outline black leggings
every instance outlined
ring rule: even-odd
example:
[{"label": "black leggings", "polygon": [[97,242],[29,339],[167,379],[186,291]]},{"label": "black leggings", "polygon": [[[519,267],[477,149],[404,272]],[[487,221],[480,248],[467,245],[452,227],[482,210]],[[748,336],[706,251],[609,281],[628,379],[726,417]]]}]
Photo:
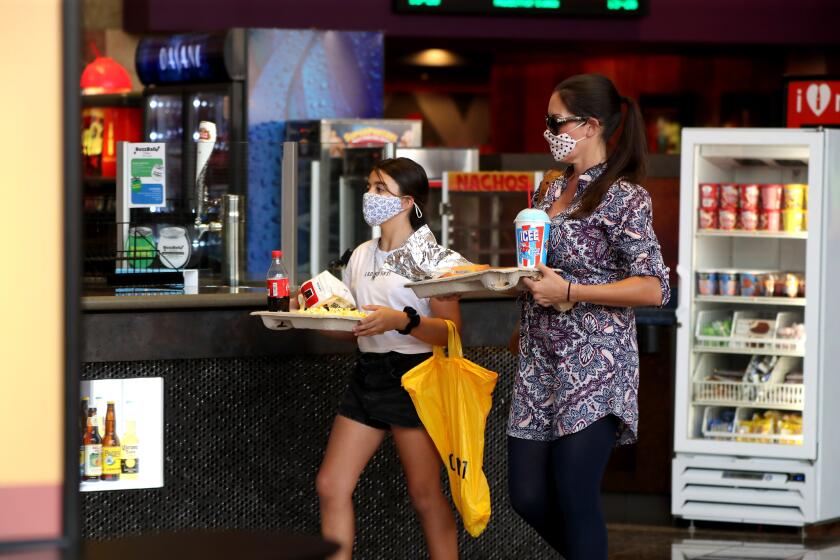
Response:
[{"label": "black leggings", "polygon": [[509,495],[514,510],[522,517],[557,551],[567,560],[607,560],[607,533],[601,508],[600,488],[605,468],[615,443],[619,421],[617,417],[609,415],[579,432],[551,441],[535,441],[508,437]]}]

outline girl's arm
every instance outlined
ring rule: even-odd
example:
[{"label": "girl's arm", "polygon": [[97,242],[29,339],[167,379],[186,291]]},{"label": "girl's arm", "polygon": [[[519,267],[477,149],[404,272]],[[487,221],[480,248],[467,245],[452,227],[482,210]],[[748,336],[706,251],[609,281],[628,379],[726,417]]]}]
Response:
[{"label": "girl's arm", "polygon": [[[410,335],[433,346],[446,346],[448,342],[448,331],[446,320],[452,321],[460,333],[461,325],[460,306],[459,301],[430,298],[430,305],[432,316],[421,316],[419,325],[412,330]],[[401,330],[407,327],[409,322],[407,314],[403,311],[381,306],[370,305],[363,308],[372,311],[368,316],[361,320],[354,330],[355,336],[373,336],[392,330]]]}]

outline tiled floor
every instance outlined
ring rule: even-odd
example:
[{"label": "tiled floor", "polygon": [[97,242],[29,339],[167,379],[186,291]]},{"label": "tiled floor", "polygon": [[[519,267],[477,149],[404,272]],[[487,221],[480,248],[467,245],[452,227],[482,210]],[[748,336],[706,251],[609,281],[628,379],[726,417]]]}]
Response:
[{"label": "tiled floor", "polygon": [[804,542],[797,531],[789,529],[772,530],[765,533],[755,529],[751,531],[728,529],[698,528],[692,536],[688,529],[614,524],[609,526],[610,560],[657,560],[661,559],[678,560],[700,559],[707,560],[840,560],[840,537],[834,536],[808,537]]}]

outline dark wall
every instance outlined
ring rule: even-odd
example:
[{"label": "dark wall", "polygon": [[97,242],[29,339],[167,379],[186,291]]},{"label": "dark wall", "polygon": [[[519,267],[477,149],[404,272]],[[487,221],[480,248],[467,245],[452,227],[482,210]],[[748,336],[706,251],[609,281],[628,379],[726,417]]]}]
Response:
[{"label": "dark wall", "polygon": [[[319,533],[319,514],[314,482],[340,395],[356,356],[349,353],[276,357],[219,358],[85,363],[81,377],[86,380],[160,376],[164,381],[164,488],[117,492],[91,492],[82,494],[82,532],[84,539],[102,539],[156,532],[212,528]],[[640,384],[640,442],[616,450],[605,477],[605,514],[608,522],[667,523],[671,441],[672,327],[641,327],[639,342],[643,372]],[[491,489],[492,515],[488,529],[476,540],[459,531],[462,558],[490,560],[556,558],[509,505],[507,494],[506,425],[516,359],[504,348],[467,348],[465,357],[500,374],[486,428],[484,469]],[[424,541],[405,488],[404,477],[390,437],[364,472],[355,495],[359,558],[372,560],[424,558]]]},{"label": "dark wall", "polygon": [[457,16],[440,17],[395,15],[391,10],[391,2],[387,0],[283,0],[124,0],[125,27],[128,31],[144,33],[219,29],[233,27],[262,27],[383,30],[387,36],[420,37],[508,38],[646,42],[817,45],[840,44],[840,35],[837,31],[840,15],[834,0],[649,0],[649,16],[631,20],[604,20],[488,17],[480,18]]},{"label": "dark wall", "polygon": [[770,56],[754,48],[745,54],[733,49],[729,52],[701,53],[695,51],[690,54],[638,52],[619,48],[607,53],[577,53],[573,56],[564,56],[560,53],[518,53],[499,58],[493,65],[490,91],[491,109],[491,143],[494,150],[501,152],[537,152],[547,150],[543,136],[545,115],[550,95],[556,85],[569,76],[582,73],[600,73],[610,78],[621,93],[638,101],[649,126],[654,125],[657,114],[665,114],[685,126],[783,126],[783,90],[785,67],[776,47],[776,56]]},{"label": "dark wall", "polygon": [[[217,528],[319,534],[319,514],[314,482],[347,372],[355,362],[353,353],[321,356],[270,357],[95,363],[84,364],[83,379],[92,379],[161,376],[164,380],[165,447],[163,488],[120,492],[90,492],[82,495],[82,532],[85,539],[102,539],[164,531]],[[490,485],[493,511],[489,526],[479,540],[460,531],[460,546],[464,558],[476,559],[553,558],[549,550],[513,511],[507,502],[505,425],[515,359],[504,349],[476,348],[467,350],[468,358],[501,373],[487,427],[484,469]],[[364,472],[355,495],[357,530],[357,557],[367,560],[415,559],[424,557],[424,541],[410,502],[393,442],[389,438]]]}]

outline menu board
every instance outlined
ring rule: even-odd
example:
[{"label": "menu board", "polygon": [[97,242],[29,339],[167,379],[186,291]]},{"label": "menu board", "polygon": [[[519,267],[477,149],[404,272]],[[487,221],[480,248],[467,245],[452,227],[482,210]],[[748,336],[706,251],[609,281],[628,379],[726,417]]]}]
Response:
[{"label": "menu board", "polygon": [[410,14],[460,14],[483,15],[530,15],[608,17],[634,17],[646,14],[648,0],[393,0],[394,12]]}]

